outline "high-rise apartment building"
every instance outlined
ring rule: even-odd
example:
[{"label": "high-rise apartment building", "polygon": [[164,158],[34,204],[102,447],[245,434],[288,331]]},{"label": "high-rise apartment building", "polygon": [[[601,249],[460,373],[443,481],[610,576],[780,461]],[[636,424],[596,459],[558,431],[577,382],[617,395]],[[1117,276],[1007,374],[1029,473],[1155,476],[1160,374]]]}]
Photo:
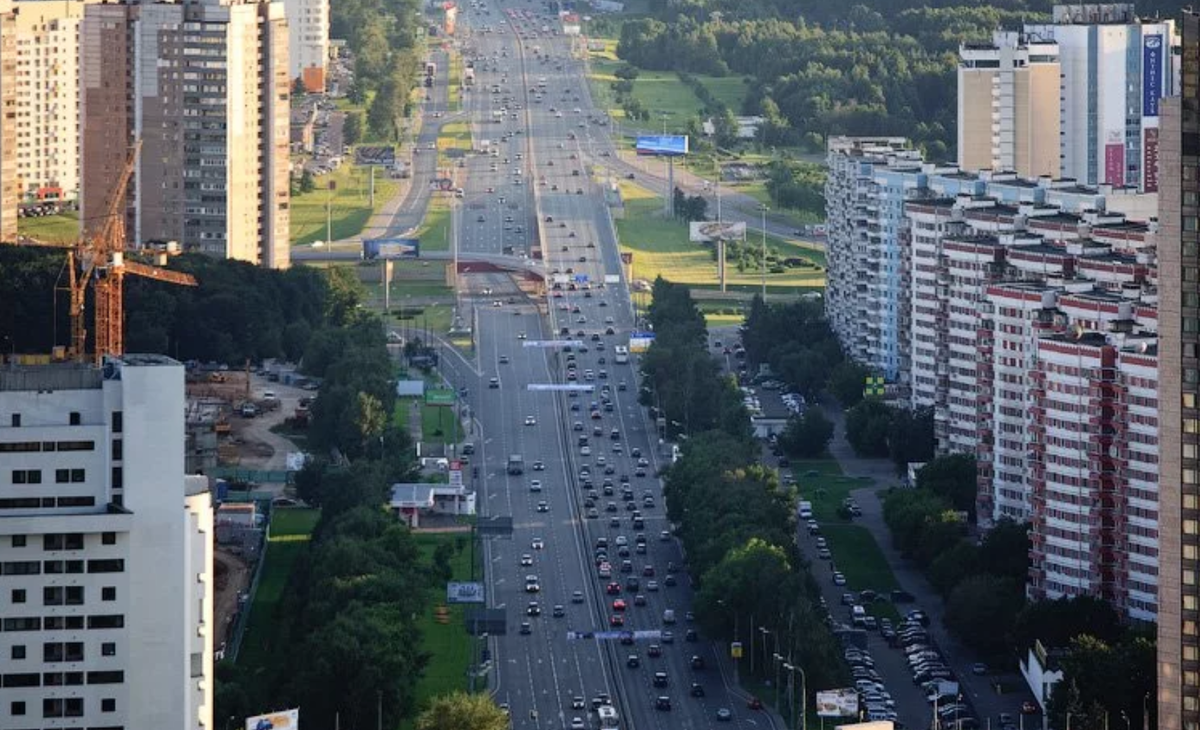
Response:
[{"label": "high-rise apartment building", "polygon": [[1053,174],[1092,185],[1104,183],[1152,192],[1158,190],[1159,99],[1176,94],[1178,74],[1173,50],[1178,44],[1173,20],[1144,20],[1137,17],[1134,4],[1054,5],[1051,24],[1026,24],[1025,36],[1057,43],[1061,70],[1061,90],[1055,89],[1055,98],[1061,98],[1061,167]]},{"label": "high-rise apartment building", "polygon": [[31,200],[77,200],[80,186],[78,89],[79,65],[79,28],[86,2],[44,2],[40,0],[21,0],[16,3],[16,168],[18,195]]},{"label": "high-rise apartment building", "polygon": [[[87,6],[82,32],[80,98],[83,127],[83,218],[90,222],[105,209],[131,143],[139,138],[143,146],[129,196],[129,236],[138,242],[178,241],[183,249],[280,268],[289,266],[289,154],[290,80],[288,69],[288,30],[282,2],[250,0],[191,0],[178,4],[105,4]],[[112,81],[124,78],[130,93]]]},{"label": "high-rise apartment building", "polygon": [[984,170],[1013,171],[1024,177],[1059,176],[1059,52],[1056,42],[1033,39],[1014,32],[996,31],[991,43],[961,45],[958,72],[958,92],[957,147],[959,168],[969,172]]},{"label": "high-rise apartment building", "polygon": [[0,0],[0,242],[13,242],[17,237],[17,218],[18,200],[16,170],[16,49],[15,17],[11,0]]},{"label": "high-rise apartment building", "polygon": [[99,367],[71,364],[0,368],[0,602],[0,650],[4,700],[0,705],[0,728],[21,730],[61,725],[146,730],[169,727],[196,730],[212,729],[213,672],[212,625],[213,511],[206,478],[184,476],[184,367],[166,357],[129,355]]},{"label": "high-rise apartment building", "polygon": [[1181,22],[1181,94],[1176,98],[1163,99],[1159,153],[1160,293],[1160,386],[1159,431],[1160,571],[1157,631],[1158,673],[1158,729],[1163,730],[1195,730],[1200,727],[1200,497],[1200,267],[1200,14],[1183,12]]},{"label": "high-rise apartment building", "polygon": [[313,93],[324,92],[326,84],[326,70],[329,60],[329,39],[330,17],[329,0],[284,0],[290,40],[290,54],[289,65],[291,79],[301,79],[306,91]]}]

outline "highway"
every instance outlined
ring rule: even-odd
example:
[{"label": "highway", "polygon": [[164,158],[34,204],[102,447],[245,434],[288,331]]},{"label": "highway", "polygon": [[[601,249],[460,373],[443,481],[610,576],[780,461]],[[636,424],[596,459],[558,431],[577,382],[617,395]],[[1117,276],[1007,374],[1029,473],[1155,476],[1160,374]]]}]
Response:
[{"label": "highway", "polygon": [[[690,586],[686,573],[667,570],[682,563],[678,545],[669,534],[657,472],[663,463],[653,425],[636,401],[636,356],[617,364],[615,346],[627,344],[634,320],[599,177],[591,177],[584,158],[588,145],[606,144],[606,127],[590,123],[582,64],[570,59],[568,39],[540,31],[557,20],[506,3],[484,16],[475,5],[461,7],[467,59],[474,56],[477,82],[465,101],[477,147],[484,138],[497,146],[497,152],[469,156],[462,181],[466,194],[454,216],[455,239],[462,257],[532,256],[539,226],[544,240],[543,265],[551,280],[560,282],[543,300],[524,295],[507,274],[464,274],[459,282],[460,306],[477,311],[478,351],[474,363],[449,350],[443,356],[443,372],[466,396],[473,415],[482,514],[513,516],[513,539],[490,539],[484,545],[488,604],[507,610],[507,635],[490,637],[493,665],[488,684],[511,712],[514,728],[572,728],[576,717],[587,728],[600,727],[591,701],[602,693],[611,697],[623,729],[766,727],[770,720],[728,691],[711,642],[689,639]],[[568,632],[670,631],[631,641],[571,638]],[[610,580],[600,579],[595,551],[603,538],[619,594],[608,594]],[[530,385],[562,385],[571,381],[596,389],[573,398],[560,391],[530,391]],[[584,347],[530,347],[557,338],[563,328]],[[510,454],[524,457],[524,473],[512,476],[505,470]],[[537,600],[542,615],[526,616],[530,600]],[[669,697],[670,710],[655,708],[658,697]],[[666,687],[654,686],[656,672],[664,672]],[[663,624],[667,609],[675,611],[675,624]],[[727,709],[732,721],[718,721],[718,709]],[[537,592],[528,592],[528,576],[536,576]]]}]

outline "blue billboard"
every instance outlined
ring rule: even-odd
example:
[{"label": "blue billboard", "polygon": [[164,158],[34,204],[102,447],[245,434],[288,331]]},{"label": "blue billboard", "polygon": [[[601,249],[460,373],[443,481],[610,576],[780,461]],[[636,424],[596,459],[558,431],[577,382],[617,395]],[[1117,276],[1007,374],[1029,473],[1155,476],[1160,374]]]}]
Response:
[{"label": "blue billboard", "polygon": [[656,136],[641,136],[637,137],[635,148],[637,155],[683,156],[688,154],[688,137],[679,135],[666,135]]},{"label": "blue billboard", "polygon": [[363,239],[363,256],[364,260],[419,258],[419,239],[413,238],[377,238],[377,239]]},{"label": "blue billboard", "polygon": [[1143,99],[1143,117],[1159,117],[1159,102],[1162,97],[1163,55],[1163,36],[1156,34],[1143,37],[1143,58],[1142,77]]}]

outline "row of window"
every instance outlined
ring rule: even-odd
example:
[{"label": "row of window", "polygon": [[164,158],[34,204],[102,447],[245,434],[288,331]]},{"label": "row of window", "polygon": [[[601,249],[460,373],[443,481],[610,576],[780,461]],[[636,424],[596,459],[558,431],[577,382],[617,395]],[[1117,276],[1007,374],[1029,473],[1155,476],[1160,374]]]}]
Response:
[{"label": "row of window", "polygon": [[[17,509],[64,508],[94,507],[97,499],[93,496],[68,496],[66,497],[28,497],[0,499],[0,510]],[[113,503],[119,503],[120,494],[114,494]]]},{"label": "row of window", "polygon": [[[84,586],[44,586],[43,591],[43,605],[49,606],[74,605],[83,605],[85,595]],[[22,604],[27,602],[27,591],[23,589],[12,589],[11,594],[11,603],[16,604]],[[102,601],[116,601],[116,588],[112,586],[106,586],[101,589]]]},{"label": "row of window", "polygon": [[[81,717],[84,713],[84,698],[44,698],[42,702],[42,718]],[[10,706],[10,711],[13,716],[24,716],[27,712],[26,701],[13,701]],[[101,702],[101,712],[116,712],[116,700],[112,698],[103,698]],[[99,728],[94,730],[103,730]]]},{"label": "row of window", "polygon": [[[8,576],[25,575],[42,575],[43,563],[39,561],[9,561],[0,563],[0,575]],[[105,573],[116,573],[124,571],[124,559],[94,559],[86,561],[86,572],[90,574]],[[57,572],[78,573],[84,572],[78,569],[81,561],[46,561],[47,573]],[[59,567],[69,568],[59,571]]]},{"label": "row of window", "polygon": [[4,618],[0,626],[4,632],[23,632],[47,630],[66,630],[83,629],[86,617],[86,629],[118,629],[124,627],[124,616],[120,614],[100,614],[102,615],[77,616],[52,616],[43,618],[37,616]]},{"label": "row of window", "polygon": [[89,440],[77,440],[75,441],[29,441],[0,443],[0,453],[30,453],[55,452],[94,451],[96,442]]},{"label": "row of window", "polygon": [[[84,548],[84,539],[85,533],[52,533],[43,535],[43,549],[47,551],[62,550],[78,550]],[[28,535],[11,535],[11,548],[24,548],[28,546]],[[101,532],[101,545],[116,545],[116,532]]]}]

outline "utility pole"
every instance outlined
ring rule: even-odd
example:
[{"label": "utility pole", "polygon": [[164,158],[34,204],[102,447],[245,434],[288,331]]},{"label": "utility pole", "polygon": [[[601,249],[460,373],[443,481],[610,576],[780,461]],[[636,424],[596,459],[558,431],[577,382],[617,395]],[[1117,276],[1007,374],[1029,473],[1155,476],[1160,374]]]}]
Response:
[{"label": "utility pole", "polygon": [[766,236],[765,217],[768,207],[764,204],[760,206],[762,232],[761,242],[761,279],[762,297],[765,305],[767,296],[766,285],[767,261],[766,252]]}]

